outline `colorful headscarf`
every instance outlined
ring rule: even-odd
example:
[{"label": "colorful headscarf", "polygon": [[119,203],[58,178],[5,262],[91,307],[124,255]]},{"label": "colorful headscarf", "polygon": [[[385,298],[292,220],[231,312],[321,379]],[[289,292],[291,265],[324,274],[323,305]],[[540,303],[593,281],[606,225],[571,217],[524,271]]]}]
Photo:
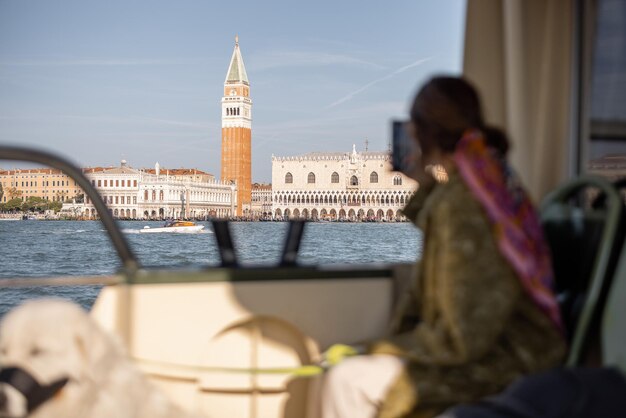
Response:
[{"label": "colorful headscarf", "polygon": [[504,159],[493,149],[487,146],[483,132],[476,130],[468,130],[457,144],[453,157],[461,177],[484,208],[493,224],[498,248],[517,274],[524,289],[536,305],[546,314],[559,330],[563,331],[559,307],[552,289],[554,281],[549,249],[547,245],[536,213],[530,200]]}]

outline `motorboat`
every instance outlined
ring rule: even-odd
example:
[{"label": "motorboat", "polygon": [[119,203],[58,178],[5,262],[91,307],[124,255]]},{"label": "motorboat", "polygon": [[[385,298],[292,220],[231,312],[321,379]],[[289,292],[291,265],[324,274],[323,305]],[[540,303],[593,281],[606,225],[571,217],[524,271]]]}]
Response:
[{"label": "motorboat", "polygon": [[144,226],[144,228],[140,230],[140,233],[195,233],[199,232],[204,229],[204,225],[199,225],[195,223],[190,221],[178,220],[170,220],[165,223],[163,227],[156,227]]}]

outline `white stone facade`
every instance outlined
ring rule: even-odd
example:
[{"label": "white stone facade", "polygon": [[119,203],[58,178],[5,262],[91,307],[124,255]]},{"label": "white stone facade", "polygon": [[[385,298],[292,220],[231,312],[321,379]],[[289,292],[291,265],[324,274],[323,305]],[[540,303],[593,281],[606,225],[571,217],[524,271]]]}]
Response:
[{"label": "white stone facade", "polygon": [[399,173],[391,171],[391,159],[389,154],[384,152],[357,152],[354,146],[352,152],[340,153],[313,153],[291,157],[272,157],[272,198],[274,219],[299,218],[336,220],[375,220],[383,221],[405,220],[400,211],[417,188],[417,182]]},{"label": "white stone facade", "polygon": [[251,197],[252,195],[251,206],[251,214],[254,219],[266,219],[272,217],[272,184],[264,184],[254,183],[252,186]]},{"label": "white stone facade", "polygon": [[[236,198],[236,187],[216,181],[213,176],[193,170],[173,170],[171,176],[168,170],[161,170],[157,165],[153,173],[129,168],[123,160],[121,167],[106,169],[86,169],[85,174],[102,196],[115,218],[130,219],[149,219],[178,218],[184,215],[191,218],[222,217],[232,216]],[[85,202],[84,216],[91,219],[96,215],[94,205],[86,197]],[[188,171],[189,175],[178,173],[181,171]]]}]

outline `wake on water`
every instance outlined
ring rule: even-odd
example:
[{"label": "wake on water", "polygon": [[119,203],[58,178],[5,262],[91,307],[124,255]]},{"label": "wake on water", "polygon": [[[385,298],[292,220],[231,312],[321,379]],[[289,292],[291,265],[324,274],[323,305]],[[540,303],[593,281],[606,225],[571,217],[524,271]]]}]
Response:
[{"label": "wake on water", "polygon": [[[194,232],[187,232],[167,231],[163,231],[160,233],[169,234],[213,234],[213,231],[203,229],[203,230],[198,231]],[[121,231],[126,234],[137,234],[141,233],[141,229],[122,229]]]}]

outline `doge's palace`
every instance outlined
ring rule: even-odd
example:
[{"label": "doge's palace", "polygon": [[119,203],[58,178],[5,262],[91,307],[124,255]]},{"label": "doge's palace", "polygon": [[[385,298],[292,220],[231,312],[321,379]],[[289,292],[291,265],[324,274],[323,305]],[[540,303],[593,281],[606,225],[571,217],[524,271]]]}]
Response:
[{"label": "doge's palace", "polygon": [[380,220],[391,221],[405,219],[400,211],[417,188],[417,182],[397,172],[391,172],[391,156],[385,152],[357,152],[354,145],[352,152],[334,152],[312,153],[289,157],[272,156],[272,194],[273,214],[275,218],[300,218],[330,220]]}]

